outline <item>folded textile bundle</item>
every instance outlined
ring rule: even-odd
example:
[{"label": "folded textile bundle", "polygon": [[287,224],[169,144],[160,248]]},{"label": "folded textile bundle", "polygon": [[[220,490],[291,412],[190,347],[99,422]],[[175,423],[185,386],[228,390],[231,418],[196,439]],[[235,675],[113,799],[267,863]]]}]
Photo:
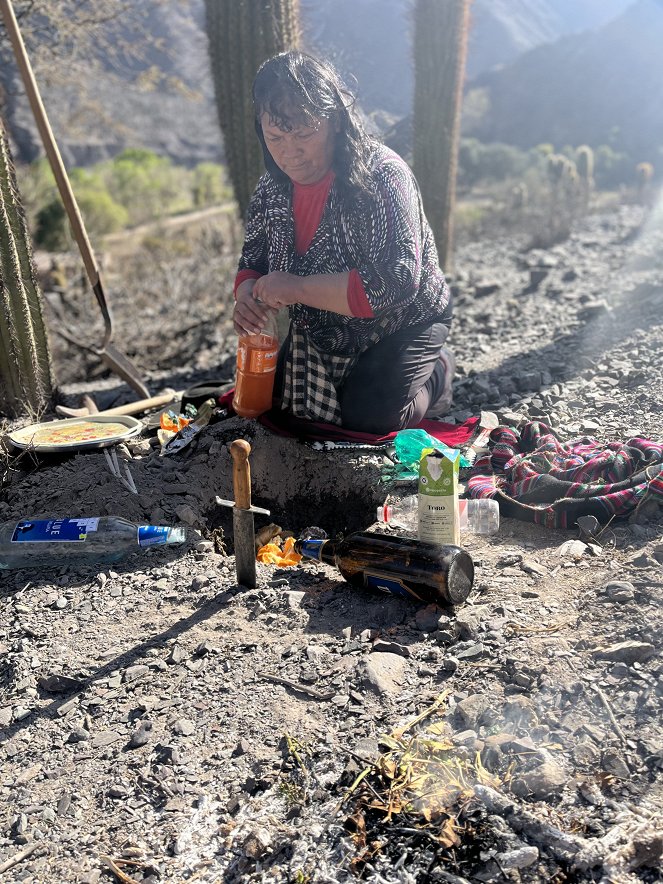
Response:
[{"label": "folded textile bundle", "polygon": [[579,516],[594,515],[602,525],[617,517],[627,517],[647,501],[656,501],[663,508],[663,444],[637,437],[624,442],[601,443],[592,437],[582,436],[564,442],[543,422],[528,422],[520,432],[502,425],[491,432],[490,452],[476,462],[466,485],[470,497],[487,497],[498,499],[502,516],[522,519],[549,527],[572,528]]}]

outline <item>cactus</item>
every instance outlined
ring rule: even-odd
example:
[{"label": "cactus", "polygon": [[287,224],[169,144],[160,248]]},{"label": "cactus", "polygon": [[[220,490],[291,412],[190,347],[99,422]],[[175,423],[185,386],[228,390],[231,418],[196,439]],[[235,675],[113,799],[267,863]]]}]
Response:
[{"label": "cactus", "polygon": [[279,52],[297,48],[299,41],[299,0],[205,0],[207,34],[218,116],[223,135],[229,174],[241,216],[244,217],[251,195],[259,177],[264,169],[262,151],[255,133],[251,90],[253,79],[261,63]]},{"label": "cactus", "polygon": [[582,181],[586,182],[588,187],[593,187],[594,159],[594,154],[592,148],[586,145],[580,145],[576,151],[576,165],[578,173]]},{"label": "cactus", "polygon": [[46,407],[53,393],[53,381],[49,347],[44,320],[41,293],[37,282],[28,230],[19,196],[13,164],[4,128],[0,120],[0,410],[11,416],[28,413],[35,415]]},{"label": "cactus", "polygon": [[425,211],[434,233],[441,266],[446,272],[451,270],[457,162],[470,4],[469,0],[416,0],[414,11],[414,39],[413,46],[415,71],[413,168],[421,189]]},{"label": "cactus", "polygon": [[576,151],[576,166],[579,178],[581,204],[583,212],[588,212],[591,196],[594,189],[594,154],[592,148],[586,145],[580,145]]},{"label": "cactus", "polygon": [[637,199],[640,204],[646,206],[651,204],[653,195],[652,186],[652,181],[654,174],[654,168],[652,164],[648,162],[641,162],[635,166],[637,185]]}]

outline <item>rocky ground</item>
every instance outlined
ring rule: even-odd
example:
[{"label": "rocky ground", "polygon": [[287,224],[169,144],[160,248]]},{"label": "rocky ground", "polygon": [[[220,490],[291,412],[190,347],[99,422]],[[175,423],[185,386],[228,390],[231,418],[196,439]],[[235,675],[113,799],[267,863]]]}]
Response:
[{"label": "rocky ground", "polygon": [[[462,536],[476,566],[475,590],[461,609],[442,609],[354,591],[330,567],[305,564],[289,570],[260,565],[256,590],[236,586],[229,517],[214,504],[215,495],[230,496],[229,440],[243,434],[253,442],[255,498],[292,530],[326,521],[327,529],[368,526],[385,489],[379,482],[385,452],[319,451],[270,435],[256,424],[234,419],[213,424],[180,456],[161,458],[148,433],[125,451],[139,494],[132,494],[113,479],[99,450],[64,458],[5,457],[0,522],[30,515],[122,515],[133,520],[189,525],[185,547],[139,554],[112,566],[0,572],[0,873],[6,882],[332,882],[359,879],[380,884],[577,881],[646,882],[661,881],[663,659],[661,655],[663,516],[660,509],[611,525],[596,547],[565,543],[579,535],[505,519],[495,537]],[[526,251],[524,236],[463,245],[457,257],[457,317],[452,339],[459,363],[454,416],[458,421],[487,409],[512,426],[527,418],[544,419],[566,438],[586,433],[606,442],[641,435],[660,441],[663,392],[663,223],[657,214],[627,207],[581,223],[569,241],[545,252]],[[163,277],[181,293],[164,306],[154,291],[135,301],[137,315],[118,309],[119,341],[149,369],[153,387],[226,374],[233,360],[226,315],[216,302],[211,281],[233,263],[210,252],[204,270],[208,299],[182,297],[195,266]],[[121,392],[114,382],[89,379],[84,387],[106,405]],[[176,371],[189,345],[188,373]]]}]

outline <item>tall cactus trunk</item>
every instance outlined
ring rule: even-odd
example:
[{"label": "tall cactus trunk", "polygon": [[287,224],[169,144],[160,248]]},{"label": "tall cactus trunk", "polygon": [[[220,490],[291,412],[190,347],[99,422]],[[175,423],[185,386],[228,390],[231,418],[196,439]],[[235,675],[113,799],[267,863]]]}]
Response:
[{"label": "tall cactus trunk", "polygon": [[255,131],[251,92],[252,81],[261,63],[279,52],[297,48],[299,41],[299,0],[205,0],[207,34],[218,115],[224,138],[225,153],[230,177],[241,216],[244,217],[253,190],[264,169],[262,153]]},{"label": "tall cactus trunk", "polygon": [[414,11],[414,46],[415,88],[413,122],[414,131],[413,148],[413,168],[421,188],[425,211],[433,230],[442,268],[449,272],[452,268],[452,245],[457,165],[463,85],[468,36],[470,0],[416,0]]},{"label": "tall cactus trunk", "polygon": [[4,128],[0,120],[0,411],[11,416],[28,413],[37,414],[48,404],[53,392],[53,381],[49,349],[42,307],[41,293],[37,282],[28,230],[18,192],[14,169]]}]

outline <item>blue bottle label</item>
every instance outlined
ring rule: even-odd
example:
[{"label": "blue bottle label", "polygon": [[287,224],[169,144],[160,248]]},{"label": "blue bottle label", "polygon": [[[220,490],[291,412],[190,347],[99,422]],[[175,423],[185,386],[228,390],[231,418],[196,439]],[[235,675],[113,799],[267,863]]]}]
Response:
[{"label": "blue bottle label", "polygon": [[84,542],[87,538],[88,533],[97,531],[99,518],[84,518],[80,519],[23,520],[17,523],[10,541],[15,543],[36,542]]},{"label": "blue bottle label", "polygon": [[307,558],[314,559],[321,562],[321,554],[322,548],[328,541],[325,539],[306,539],[301,542],[301,555]]},{"label": "blue bottle label", "polygon": [[137,537],[139,546],[144,547],[167,543],[168,534],[170,529],[168,527],[160,526],[145,525],[138,527],[138,532]]},{"label": "blue bottle label", "polygon": [[396,595],[410,599],[414,599],[421,600],[419,596],[410,588],[399,579],[391,577],[386,577],[378,573],[364,572],[364,583],[367,588]]}]

